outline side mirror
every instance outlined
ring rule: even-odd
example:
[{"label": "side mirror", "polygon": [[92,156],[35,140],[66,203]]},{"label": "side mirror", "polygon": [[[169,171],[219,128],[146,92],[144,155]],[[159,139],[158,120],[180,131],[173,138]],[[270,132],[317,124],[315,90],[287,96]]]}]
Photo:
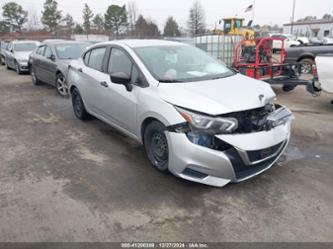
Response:
[{"label": "side mirror", "polygon": [[132,91],[133,87],[131,83],[131,77],[127,74],[123,72],[122,72],[111,73],[110,78],[112,83],[124,85],[127,91]]},{"label": "side mirror", "polygon": [[51,55],[47,58],[51,60],[51,61],[55,61],[56,59],[54,54]]}]

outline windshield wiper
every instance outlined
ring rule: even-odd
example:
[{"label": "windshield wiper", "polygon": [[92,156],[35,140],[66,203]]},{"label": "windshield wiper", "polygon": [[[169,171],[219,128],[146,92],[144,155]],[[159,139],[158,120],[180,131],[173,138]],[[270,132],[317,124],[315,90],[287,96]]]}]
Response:
[{"label": "windshield wiper", "polygon": [[160,79],[159,82],[164,83],[180,83],[185,81],[176,80],[168,79]]}]

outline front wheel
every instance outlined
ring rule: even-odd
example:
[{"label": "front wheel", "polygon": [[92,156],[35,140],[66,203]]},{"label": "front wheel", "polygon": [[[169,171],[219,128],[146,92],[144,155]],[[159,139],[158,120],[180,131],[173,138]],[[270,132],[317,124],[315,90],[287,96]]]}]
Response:
[{"label": "front wheel", "polygon": [[75,116],[79,119],[83,121],[89,119],[90,117],[89,113],[87,112],[80,94],[78,89],[76,88],[75,88],[72,93],[72,104]]},{"label": "front wheel", "polygon": [[5,60],[6,69],[9,70],[11,69],[7,61]]},{"label": "front wheel", "polygon": [[153,121],[145,128],[144,133],[144,145],[147,156],[152,165],[158,170],[162,172],[168,172],[168,161],[169,155],[168,142],[165,133],[166,129],[164,125],[157,121]]},{"label": "front wheel", "polygon": [[58,94],[63,97],[67,97],[68,95],[68,89],[65,76],[63,74],[59,73],[58,73],[56,77],[56,86]]},{"label": "front wheel", "polygon": [[18,75],[20,75],[22,73],[19,65],[16,61],[15,64],[15,69]]}]

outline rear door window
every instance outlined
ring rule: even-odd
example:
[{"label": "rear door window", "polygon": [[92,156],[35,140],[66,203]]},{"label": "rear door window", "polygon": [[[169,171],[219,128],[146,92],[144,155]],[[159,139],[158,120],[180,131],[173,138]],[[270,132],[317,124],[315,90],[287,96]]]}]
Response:
[{"label": "rear door window", "polygon": [[100,71],[102,71],[103,61],[106,49],[107,48],[103,47],[101,48],[96,48],[91,50],[88,63],[87,66],[93,69]]}]

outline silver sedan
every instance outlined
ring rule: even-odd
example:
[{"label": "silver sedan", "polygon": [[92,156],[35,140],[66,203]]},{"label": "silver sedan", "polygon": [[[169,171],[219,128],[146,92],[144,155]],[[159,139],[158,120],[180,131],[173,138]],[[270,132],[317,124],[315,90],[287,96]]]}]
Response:
[{"label": "silver sedan", "polygon": [[184,179],[213,186],[223,186],[231,182],[238,182],[248,179],[265,171],[275,164],[287,146],[290,136],[290,126],[293,115],[287,108],[274,104],[275,94],[268,84],[241,75],[226,66],[195,47],[175,42],[152,40],[124,40],[97,44],[90,48],[77,60],[71,62],[68,77],[69,86],[74,112],[78,119],[85,120],[92,115],[116,128],[122,132],[144,144],[147,156],[152,165],[159,171],[170,171],[175,175]]}]

